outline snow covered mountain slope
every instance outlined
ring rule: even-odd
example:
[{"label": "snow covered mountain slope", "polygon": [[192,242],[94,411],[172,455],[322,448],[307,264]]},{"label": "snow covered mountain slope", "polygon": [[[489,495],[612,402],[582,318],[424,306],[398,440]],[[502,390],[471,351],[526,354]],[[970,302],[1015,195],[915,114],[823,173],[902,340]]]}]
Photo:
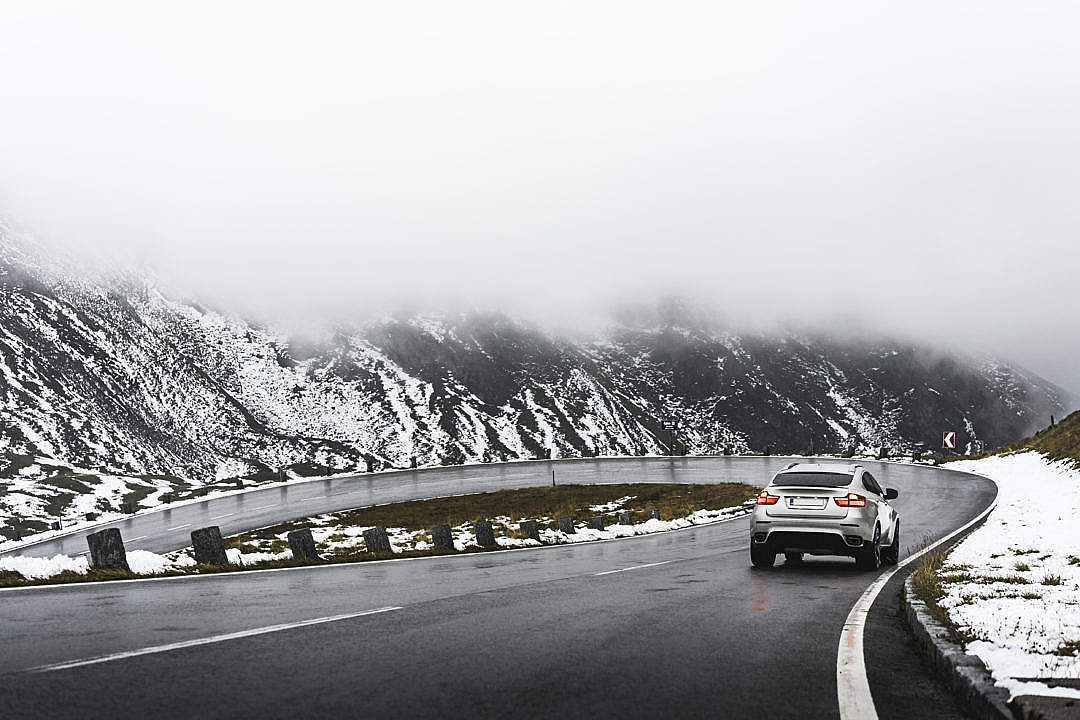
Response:
[{"label": "snow covered mountain slope", "polygon": [[959,430],[962,442],[979,439],[994,445],[1017,440],[1073,402],[1064,391],[1023,370],[996,361],[970,361],[892,342],[846,342],[810,336],[740,335],[719,331],[678,312],[661,322],[623,323],[596,339],[571,341],[497,314],[389,318],[342,330],[317,347],[296,347],[280,332],[225,313],[167,297],[142,277],[96,278],[36,247],[0,224],[0,516],[10,525],[40,528],[77,495],[56,492],[48,467],[71,466],[64,478],[98,472],[116,487],[95,501],[100,510],[116,510],[121,501],[155,497],[168,482],[199,484],[237,477],[269,479],[282,466],[299,475],[345,470],[455,463],[543,456],[666,453],[671,440],[662,423],[677,422],[676,452],[841,450],[846,447],[909,449],[919,444],[933,446],[943,429]]}]

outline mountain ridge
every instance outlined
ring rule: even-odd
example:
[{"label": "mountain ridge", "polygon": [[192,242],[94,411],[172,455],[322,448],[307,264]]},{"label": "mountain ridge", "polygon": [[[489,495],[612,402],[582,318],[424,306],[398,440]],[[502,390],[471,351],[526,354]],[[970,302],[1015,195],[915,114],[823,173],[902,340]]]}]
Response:
[{"label": "mountain ridge", "polygon": [[[275,472],[279,468],[349,471],[522,458],[763,451],[786,452],[934,448],[942,430],[957,430],[964,444],[980,439],[994,446],[1016,441],[1075,401],[1067,392],[1023,369],[987,358],[975,361],[896,341],[830,338],[820,334],[735,333],[696,319],[692,308],[665,307],[659,325],[614,324],[604,333],[572,340],[496,313],[386,317],[338,330],[323,342],[302,347],[272,326],[167,296],[150,280],[135,275],[96,277],[48,256],[25,250],[0,226],[0,452],[9,458],[39,458],[111,476],[174,478],[193,485]],[[17,492],[0,468],[0,513],[44,516],[43,495],[21,480]],[[125,490],[101,499],[101,507],[115,509]],[[674,448],[665,424],[678,423]],[[19,478],[33,480],[23,463]],[[41,470],[43,487],[54,476]]]}]

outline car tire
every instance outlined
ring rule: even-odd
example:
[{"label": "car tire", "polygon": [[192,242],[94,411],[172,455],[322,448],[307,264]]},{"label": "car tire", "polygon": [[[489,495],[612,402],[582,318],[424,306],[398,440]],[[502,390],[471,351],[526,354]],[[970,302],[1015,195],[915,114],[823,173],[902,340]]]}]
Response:
[{"label": "car tire", "polygon": [[785,552],[784,555],[786,564],[801,564],[803,560],[803,552]]},{"label": "car tire", "polygon": [[756,567],[769,568],[773,567],[775,560],[776,552],[764,546],[751,545],[750,552],[751,562]]},{"label": "car tire", "polygon": [[873,540],[862,548],[855,557],[857,566],[861,570],[873,571],[881,568],[882,556],[880,541],[880,527],[875,527]]},{"label": "car tire", "polygon": [[881,558],[884,563],[892,565],[897,564],[899,559],[899,552],[900,528],[898,523],[893,532],[893,541],[891,545],[881,549]]}]

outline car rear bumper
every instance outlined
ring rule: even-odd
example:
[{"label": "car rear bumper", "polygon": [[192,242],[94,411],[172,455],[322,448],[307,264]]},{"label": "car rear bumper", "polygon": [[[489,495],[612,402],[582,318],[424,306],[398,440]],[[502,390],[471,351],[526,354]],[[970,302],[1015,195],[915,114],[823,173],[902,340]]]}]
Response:
[{"label": "car rear bumper", "polygon": [[866,543],[873,541],[874,519],[851,513],[843,520],[815,521],[804,519],[779,520],[757,516],[756,512],[751,527],[751,542],[756,546],[764,545],[776,552],[799,552],[824,555],[855,555]]},{"label": "car rear bumper", "polygon": [[799,552],[816,555],[854,555],[865,543],[859,535],[846,536],[838,532],[824,531],[779,531],[752,535],[751,542],[755,545],[763,545],[775,552]]}]

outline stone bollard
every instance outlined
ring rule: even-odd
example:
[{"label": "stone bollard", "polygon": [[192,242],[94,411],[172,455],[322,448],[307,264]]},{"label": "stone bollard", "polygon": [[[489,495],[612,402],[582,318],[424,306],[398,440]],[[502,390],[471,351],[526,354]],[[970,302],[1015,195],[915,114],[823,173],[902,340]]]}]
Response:
[{"label": "stone bollard", "polygon": [[453,537],[452,530],[448,524],[435,525],[430,529],[433,545],[436,547],[452,550],[456,550]]},{"label": "stone bollard", "polygon": [[98,513],[94,512],[85,513],[85,519],[90,522],[95,521],[98,517]]},{"label": "stone bollard", "polygon": [[244,482],[242,478],[236,478],[234,482],[237,489],[243,489],[244,487]]},{"label": "stone bollard", "polygon": [[88,534],[87,539],[90,552],[90,565],[91,569],[108,570],[121,570],[130,572],[126,557],[126,552],[121,535],[120,530],[116,528],[107,528],[97,532]]},{"label": "stone bollard", "polygon": [[168,504],[173,502],[174,496],[172,492],[164,493],[161,497],[164,503]]},{"label": "stone bollard", "polygon": [[632,512],[626,511],[618,513],[618,525],[625,525],[629,526],[634,524]]},{"label": "stone bollard", "polygon": [[62,522],[58,520],[50,523],[50,529],[55,531],[62,530]]},{"label": "stone bollard", "polygon": [[575,534],[576,532],[574,525],[573,518],[568,516],[558,518],[558,529],[565,534]]},{"label": "stone bollard", "polygon": [[222,565],[227,565],[228,561],[219,527],[212,526],[192,531],[190,535],[194,551],[194,558],[197,564]]},{"label": "stone bollard", "polygon": [[660,514],[659,510],[654,508],[649,510],[647,514],[647,520],[660,520]]},{"label": "stone bollard", "polygon": [[393,551],[385,527],[379,526],[364,530],[363,535],[367,551],[373,553],[392,553]]},{"label": "stone bollard", "polygon": [[485,520],[474,523],[474,531],[476,536],[477,544],[483,547],[495,547],[497,544],[495,540],[493,527],[490,521]]},{"label": "stone bollard", "polygon": [[519,526],[519,530],[526,538],[538,541],[541,541],[538,522],[535,520],[529,520],[527,521],[523,521]]},{"label": "stone bollard", "polygon": [[410,468],[413,469],[417,469],[418,467],[418,460],[416,456],[412,456],[410,459]]},{"label": "stone bollard", "polygon": [[135,511],[135,507],[134,503],[129,501],[122,502],[122,507],[121,511],[125,514],[133,514]]},{"label": "stone bollard", "polygon": [[305,561],[317,561],[321,560],[318,554],[311,530],[306,528],[289,532],[287,535],[288,542],[294,559]]},{"label": "stone bollard", "polygon": [[601,516],[596,516],[589,519],[588,524],[588,528],[590,529],[602,531],[604,530],[604,518]]}]

